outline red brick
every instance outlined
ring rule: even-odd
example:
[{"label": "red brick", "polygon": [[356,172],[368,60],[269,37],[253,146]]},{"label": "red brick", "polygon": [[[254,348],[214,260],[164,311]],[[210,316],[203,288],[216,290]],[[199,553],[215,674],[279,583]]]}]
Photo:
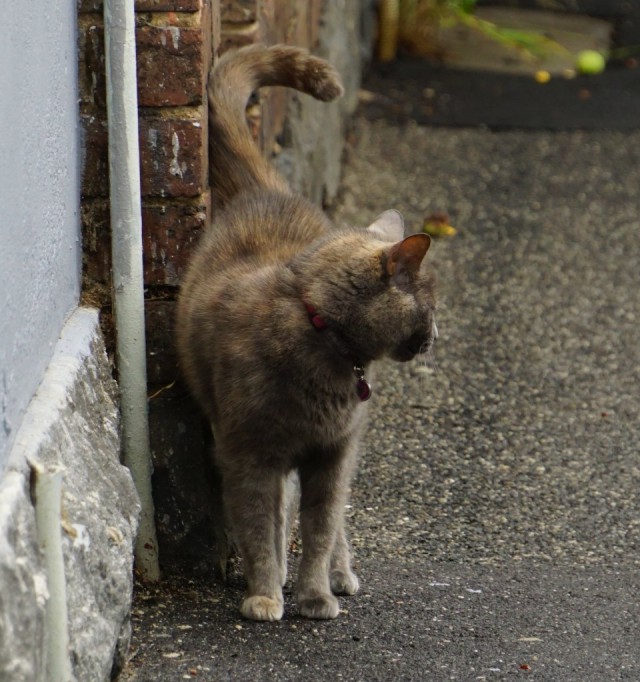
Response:
[{"label": "red brick", "polygon": [[[208,193],[192,201],[143,203],[142,208],[144,286],[170,286],[177,287],[202,232],[210,220],[210,200]],[[111,237],[109,204],[107,199],[84,200],[81,209],[83,244],[84,272],[91,281],[111,286]]]},{"label": "red brick", "polygon": [[[211,62],[211,45],[213,30],[209,5],[206,5],[202,12],[188,15],[171,13],[155,15],[136,28],[137,73],[139,106],[181,106],[202,103]],[[79,18],[79,87],[82,102],[104,108],[106,104],[105,50],[103,21],[101,15],[87,15]]]},{"label": "red brick", "polygon": [[[211,31],[210,26],[181,26],[179,21],[171,20],[171,14],[161,15],[161,22],[139,27],[136,32],[137,65],[139,105],[156,107],[167,106],[179,106],[202,103],[210,64],[210,51]],[[205,12],[197,17],[209,20],[209,13]]]},{"label": "red brick", "polygon": [[[152,111],[139,119],[141,186],[143,196],[172,197],[196,197],[206,189],[207,160],[206,121],[203,107],[184,109]],[[106,120],[95,114],[82,114],[80,118],[84,137],[83,149],[85,154],[82,182],[82,194],[86,197],[109,197],[108,148],[108,129]]]},{"label": "red brick", "polygon": [[206,117],[203,107],[186,109],[153,111],[149,110],[139,121],[141,172],[141,188],[143,196],[172,197],[194,197],[199,195],[205,190],[207,167]]},{"label": "red brick", "polygon": [[209,195],[205,194],[193,201],[177,203],[144,203],[142,209],[144,262],[145,284],[149,286],[160,285],[178,286],[196,244],[209,221],[210,209]]}]

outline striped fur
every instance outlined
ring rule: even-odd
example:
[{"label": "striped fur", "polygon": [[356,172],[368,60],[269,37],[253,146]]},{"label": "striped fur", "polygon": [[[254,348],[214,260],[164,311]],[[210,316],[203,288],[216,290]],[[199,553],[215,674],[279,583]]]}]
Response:
[{"label": "striped fur", "polygon": [[338,74],[331,65],[299,48],[280,45],[268,48],[260,44],[226,52],[212,70],[208,89],[210,181],[216,206],[222,207],[240,191],[261,188],[285,193],[289,191],[287,184],[262,155],[253,140],[246,124],[244,114],[249,98],[254,91],[264,86],[285,86],[310,95],[322,101],[330,101],[344,93]]}]

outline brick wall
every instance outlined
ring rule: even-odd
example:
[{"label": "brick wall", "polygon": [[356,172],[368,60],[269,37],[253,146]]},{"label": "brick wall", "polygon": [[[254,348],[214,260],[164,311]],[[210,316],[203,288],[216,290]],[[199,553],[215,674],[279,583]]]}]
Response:
[{"label": "brick wall", "polygon": [[[210,215],[211,209],[207,184],[207,125],[205,89],[213,52],[219,43],[219,17],[208,0],[137,0],[136,5],[136,35],[138,70],[139,126],[145,283],[148,295],[147,309],[154,320],[166,304],[163,300],[173,298],[191,250]],[[110,330],[110,234],[109,225],[107,133],[105,98],[104,45],[102,3],[96,0],[80,0],[78,8],[81,119],[85,153],[82,194],[85,290],[94,295],[103,307],[106,328]],[[172,372],[170,359],[160,353],[151,357],[151,382],[164,381]]]},{"label": "brick wall", "polygon": [[[311,47],[317,46],[323,0],[136,0],[137,50],[144,268],[152,350],[148,368],[153,389],[175,380],[174,360],[167,339],[153,337],[171,328],[172,306],[166,302],[175,298],[179,281],[203,227],[211,218],[210,196],[207,185],[207,148],[206,79],[214,55],[234,46],[260,41],[268,43],[283,42]],[[102,0],[79,0],[80,112],[85,156],[82,188],[85,294],[103,307],[106,319],[110,313],[110,233],[109,224],[107,135]],[[285,122],[288,92],[275,90],[263,96],[253,118],[255,134],[267,154],[278,152],[277,140]],[[110,320],[105,319],[105,329],[110,330]]]},{"label": "brick wall", "polygon": [[[185,554],[183,544],[195,535],[207,535],[211,523],[202,512],[206,493],[202,473],[206,458],[203,453],[200,416],[179,381],[173,339],[175,300],[181,278],[194,246],[212,213],[207,174],[206,80],[213,58],[230,47],[257,42],[298,44],[322,52],[321,32],[328,10],[341,22],[340,0],[135,0],[145,294],[151,433],[155,472],[154,484],[161,551],[165,558]],[[110,294],[111,282],[107,138],[102,0],[78,0],[80,109],[84,155],[81,208],[83,229],[84,299],[101,307],[107,346],[115,346]],[[273,157],[282,151],[282,131],[291,117],[290,94],[280,88],[263,94],[249,113],[254,135],[266,154]],[[321,177],[324,169],[297,161],[293,153],[293,164],[304,177],[315,171]],[[322,196],[322,177],[306,184],[316,199]],[[321,131],[319,127],[305,144],[314,148]],[[343,135],[342,124],[335,126],[334,137]],[[347,117],[350,105],[341,109],[340,120]],[[359,78],[359,62],[346,66],[358,71]]]}]

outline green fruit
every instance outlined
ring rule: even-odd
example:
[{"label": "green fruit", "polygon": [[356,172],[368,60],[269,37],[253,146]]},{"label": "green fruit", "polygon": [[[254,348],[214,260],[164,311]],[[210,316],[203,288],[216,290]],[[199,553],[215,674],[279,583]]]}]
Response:
[{"label": "green fruit", "polygon": [[593,75],[601,73],[605,69],[606,61],[604,57],[601,53],[594,50],[583,50],[576,56],[576,67],[579,72],[583,74]]}]

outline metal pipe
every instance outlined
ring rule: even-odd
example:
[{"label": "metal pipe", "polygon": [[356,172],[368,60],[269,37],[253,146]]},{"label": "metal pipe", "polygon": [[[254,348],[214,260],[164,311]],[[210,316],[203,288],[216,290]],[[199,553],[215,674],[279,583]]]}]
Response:
[{"label": "metal pipe", "polygon": [[69,649],[68,614],[66,592],[66,582],[61,537],[61,500],[62,470],[58,468],[44,469],[34,464],[32,469],[35,483],[35,511],[38,542],[43,552],[47,582],[48,596],[45,613],[47,642],[46,647],[46,669],[47,679],[51,682],[71,682],[72,676]]},{"label": "metal pipe", "polygon": [[142,259],[142,233],[138,133],[134,0],[104,0],[104,11],[110,182],[110,198],[114,299],[117,336],[117,358],[121,396],[124,462],[129,467],[140,498],[142,510],[135,551],[136,565],[141,577],[148,581],[158,581],[160,577],[151,482],[152,471],[149,438],[145,344],[144,293]]}]

